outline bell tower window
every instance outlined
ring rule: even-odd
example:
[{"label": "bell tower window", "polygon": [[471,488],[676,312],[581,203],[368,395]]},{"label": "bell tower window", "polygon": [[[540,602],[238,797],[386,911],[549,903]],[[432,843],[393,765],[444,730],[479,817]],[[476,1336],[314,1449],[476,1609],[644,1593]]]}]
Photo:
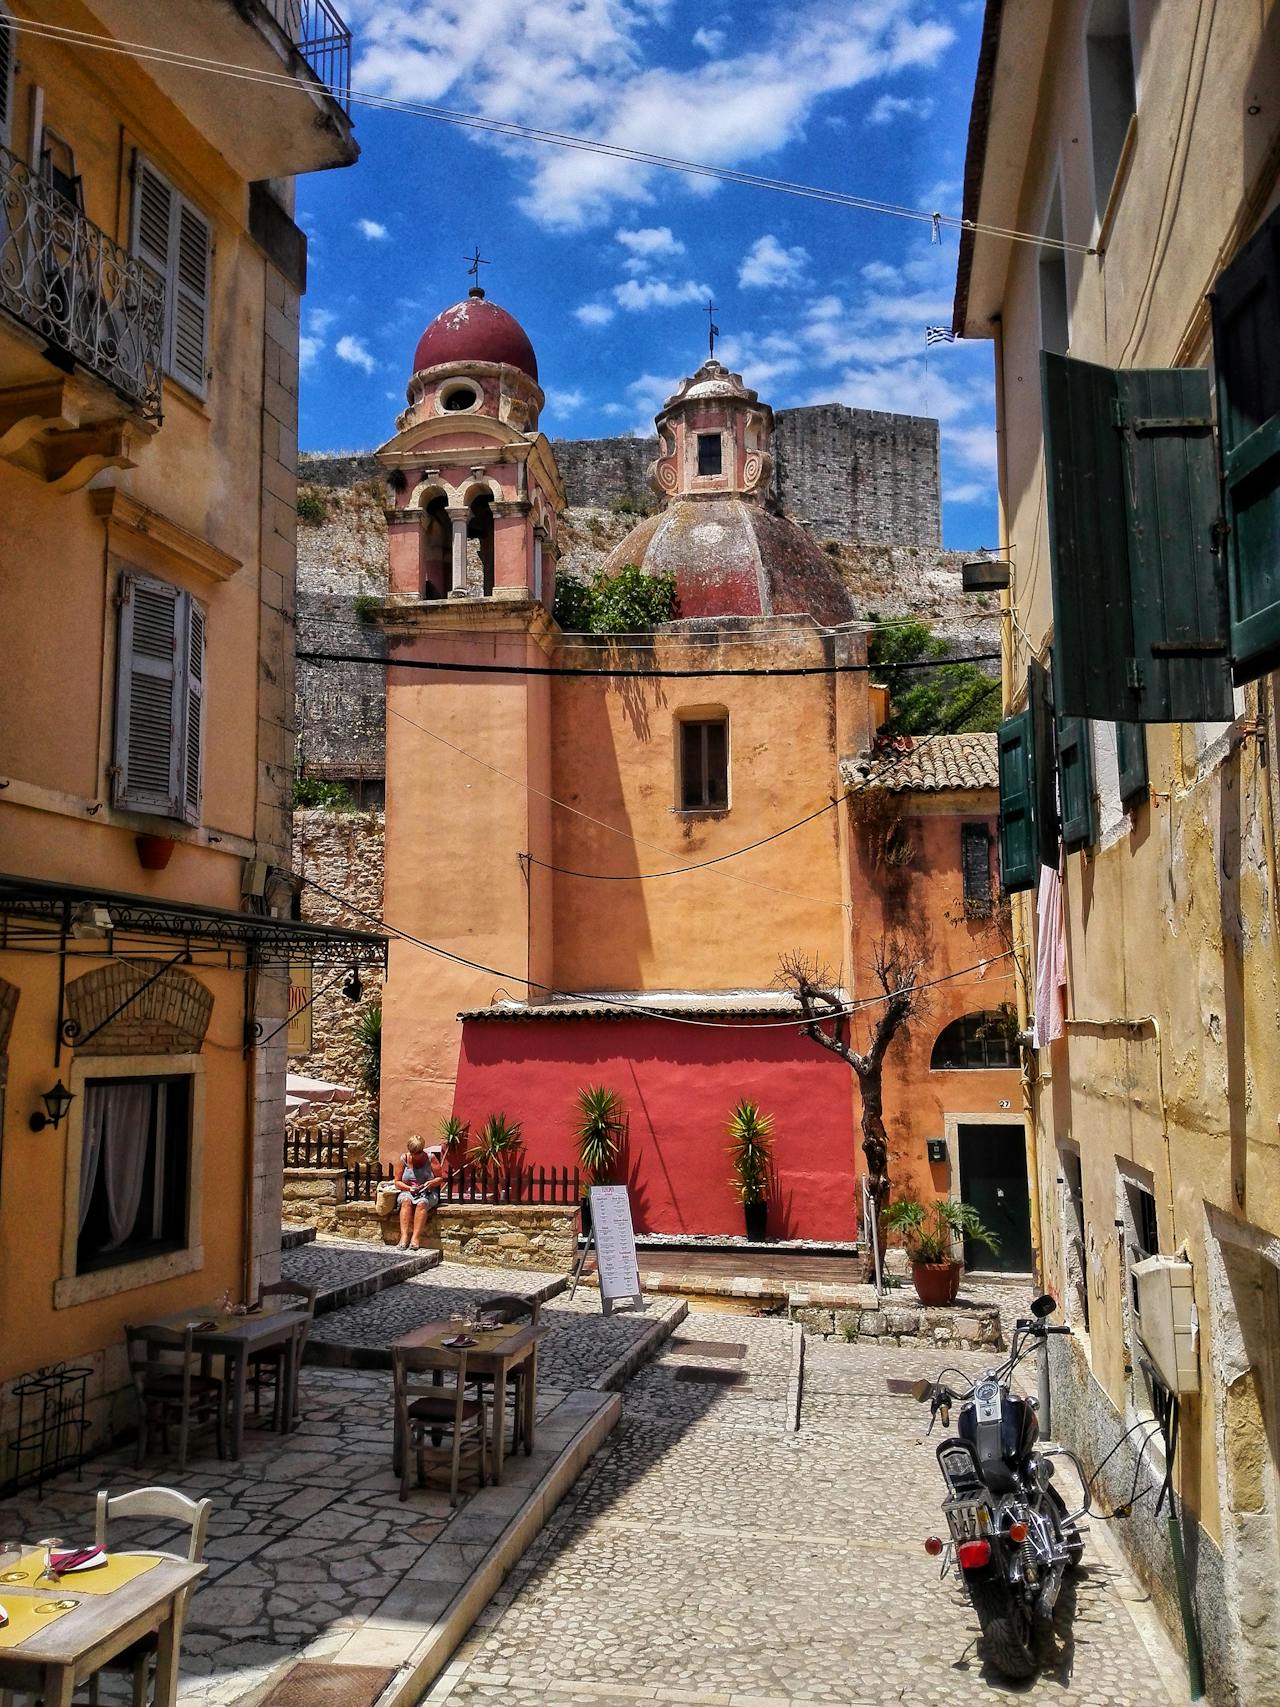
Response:
[{"label": "bell tower window", "polygon": [[441,396],[441,406],[445,411],[454,412],[466,411],[475,407],[479,400],[479,394],[471,384],[463,384],[452,387]]},{"label": "bell tower window", "polygon": [[697,433],[697,472],[700,477],[720,475],[723,471],[722,460],[722,435],[718,433],[701,433]]}]

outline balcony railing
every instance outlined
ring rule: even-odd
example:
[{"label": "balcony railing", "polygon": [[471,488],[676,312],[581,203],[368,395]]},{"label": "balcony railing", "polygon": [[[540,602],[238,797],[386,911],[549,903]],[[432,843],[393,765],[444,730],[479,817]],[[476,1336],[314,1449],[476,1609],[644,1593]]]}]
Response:
[{"label": "balcony railing", "polygon": [[345,110],[349,111],[351,49],[351,32],[330,0],[266,0],[268,8],[320,80]]},{"label": "balcony railing", "polygon": [[161,359],[164,324],[164,283],[147,265],[121,247],[85,217],[78,207],[10,151],[0,145],[0,306],[41,337],[49,348],[79,362],[123,396],[146,420],[161,418]]}]

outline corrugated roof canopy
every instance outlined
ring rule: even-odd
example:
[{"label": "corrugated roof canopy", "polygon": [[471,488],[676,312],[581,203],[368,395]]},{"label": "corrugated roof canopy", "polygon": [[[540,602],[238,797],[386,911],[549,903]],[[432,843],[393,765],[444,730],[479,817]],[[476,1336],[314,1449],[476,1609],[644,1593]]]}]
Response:
[{"label": "corrugated roof canopy", "polygon": [[624,1020],[633,1017],[682,1016],[701,1018],[743,1019],[803,1017],[798,999],[786,992],[765,990],[731,990],[727,991],[632,991],[602,992],[571,998],[559,998],[533,1003],[504,1000],[487,1007],[460,1011],[458,1019],[475,1022],[594,1019]]}]

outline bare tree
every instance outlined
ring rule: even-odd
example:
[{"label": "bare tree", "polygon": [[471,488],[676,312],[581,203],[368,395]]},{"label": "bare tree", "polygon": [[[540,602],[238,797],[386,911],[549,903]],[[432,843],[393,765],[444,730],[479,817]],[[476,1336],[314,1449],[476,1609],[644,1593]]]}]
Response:
[{"label": "bare tree", "polygon": [[862,1144],[877,1235],[876,1250],[883,1252],[881,1220],[889,1195],[888,1137],[883,1116],[883,1062],[891,1042],[924,1003],[917,984],[926,957],[922,945],[897,932],[879,939],[874,949],[873,970],[885,998],[871,1012],[875,1015],[870,1040],[865,1052],[853,1048],[848,1003],[837,991],[834,975],[818,958],[796,948],[780,956],[775,982],[797,995],[805,1020],[802,1030],[811,1040],[843,1059],[855,1075],[860,1092]]}]

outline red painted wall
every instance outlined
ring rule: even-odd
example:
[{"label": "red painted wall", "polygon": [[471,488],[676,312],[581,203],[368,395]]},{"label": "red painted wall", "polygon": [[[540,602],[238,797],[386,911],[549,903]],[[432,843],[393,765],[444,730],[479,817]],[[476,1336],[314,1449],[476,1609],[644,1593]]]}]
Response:
[{"label": "red painted wall", "polygon": [[652,1020],[489,1021],[464,1023],[454,1110],[477,1129],[492,1111],[522,1121],[528,1166],[576,1166],[575,1094],[583,1085],[604,1084],[621,1095],[630,1119],[621,1173],[630,1187],[634,1223],[638,1232],[742,1234],[743,1210],[732,1192],[725,1125],[735,1103],[745,1095],[774,1115],[776,1177],[768,1228],[770,1238],[849,1240],[855,1236],[854,1093],[850,1069],[789,1028],[766,1029],[748,1022],[727,1031]]}]

